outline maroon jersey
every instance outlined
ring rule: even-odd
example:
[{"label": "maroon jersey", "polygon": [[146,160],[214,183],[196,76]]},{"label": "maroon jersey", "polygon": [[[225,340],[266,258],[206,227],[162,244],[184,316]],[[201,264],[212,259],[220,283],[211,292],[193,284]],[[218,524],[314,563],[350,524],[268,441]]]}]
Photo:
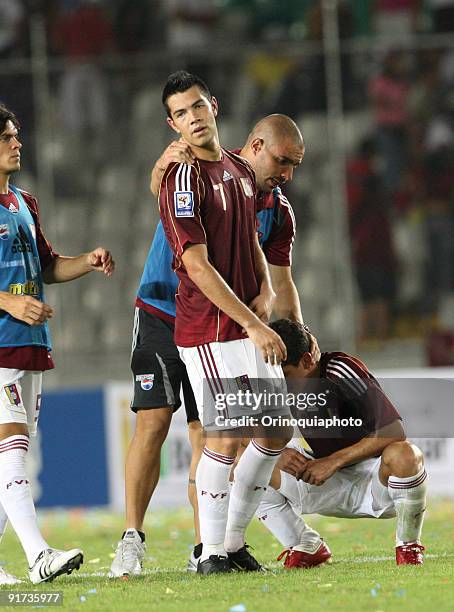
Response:
[{"label": "maroon jersey", "polygon": [[[41,371],[52,369],[54,365],[49,352],[45,347],[33,346],[25,347],[0,347],[0,367],[5,368],[34,371]],[[32,195],[25,191],[21,190],[21,194],[34,220],[36,231],[36,241],[42,271],[48,266],[57,255],[53,250],[51,245],[44,236],[40,224],[38,204],[36,199]],[[9,191],[8,194],[0,194],[0,205],[9,208],[11,204],[18,207],[18,202],[13,192]]]},{"label": "maroon jersey", "polygon": [[216,341],[228,341],[247,337],[240,326],[213,304],[190,279],[184,267],[181,256],[190,244],[206,244],[210,262],[241,301],[248,305],[258,294],[259,288],[255,267],[256,204],[255,199],[255,177],[247,162],[234,154],[222,150],[222,159],[216,163],[197,159],[193,165],[173,164],[168,167],[161,183],[159,201],[161,218],[168,242],[174,252],[174,268],[180,281],[176,295],[176,312],[175,341],[178,346],[189,347]]},{"label": "maroon jersey", "polygon": [[[309,444],[316,458],[326,457],[337,451],[357,443],[361,439],[401,418],[395,407],[387,397],[378,382],[368,369],[364,363],[357,358],[342,352],[322,353],[320,361],[320,373],[318,379],[306,379],[310,384],[310,392],[319,393],[324,393],[327,403],[319,410],[318,417],[329,418],[335,415],[340,419],[347,419],[351,417],[362,420],[362,427],[341,427],[336,430],[336,436],[330,437],[329,430],[309,427],[309,430],[301,430],[301,434]],[[310,419],[311,413],[305,413],[299,415]]]}]

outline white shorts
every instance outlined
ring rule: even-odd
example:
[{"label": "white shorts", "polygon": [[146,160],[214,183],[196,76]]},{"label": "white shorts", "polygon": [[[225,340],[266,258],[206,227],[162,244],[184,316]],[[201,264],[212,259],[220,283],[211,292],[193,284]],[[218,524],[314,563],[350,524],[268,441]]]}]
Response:
[{"label": "white shorts", "polygon": [[[396,516],[393,501],[389,495],[387,487],[382,485],[379,479],[379,470],[381,457],[364,460],[351,466],[340,469],[323,484],[319,486],[308,484],[301,480],[297,481],[294,477],[287,473],[281,471],[281,486],[279,490],[288,499],[296,511],[301,514],[319,514],[327,516],[347,518],[360,518],[364,517],[377,518],[388,518]],[[293,441],[288,445],[301,451]]]},{"label": "white shorts", "polygon": [[[262,355],[249,338],[223,342],[216,342],[194,347],[178,347],[181,359],[185,363],[187,371],[195,397],[200,419],[204,427],[211,424],[212,417],[215,412],[214,403],[216,398],[230,394],[237,394],[241,388],[250,390],[255,394],[258,390],[255,383],[259,380],[266,381],[268,390],[272,384],[275,390],[286,391],[285,380],[281,366],[273,365],[264,361]],[[253,413],[244,406],[232,406],[227,409],[229,418],[238,417],[247,414],[257,415],[263,413],[263,406]],[[289,414],[287,407],[284,414]]]},{"label": "white shorts", "polygon": [[42,372],[35,372],[4,368],[0,368],[0,424],[15,423],[20,423],[28,426],[29,436],[35,436],[36,434],[41,402]]}]

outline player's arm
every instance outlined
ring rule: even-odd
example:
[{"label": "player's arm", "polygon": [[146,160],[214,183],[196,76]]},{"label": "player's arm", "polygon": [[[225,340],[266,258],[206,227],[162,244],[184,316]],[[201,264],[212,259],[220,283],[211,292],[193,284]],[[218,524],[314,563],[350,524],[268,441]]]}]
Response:
[{"label": "player's arm", "polygon": [[269,265],[272,284],[276,294],[276,298],[274,304],[274,312],[277,319],[284,318],[303,323],[300,301],[297,289],[293,280],[291,266]]},{"label": "player's arm", "polygon": [[206,244],[190,244],[185,249],[181,257],[184,266],[190,278],[208,299],[243,328],[254,343],[261,351],[265,360],[279,363],[286,358],[286,349],[280,337],[259,319],[259,317],[238,298],[218,272],[209,262]]},{"label": "player's arm", "polygon": [[46,284],[59,283],[70,281],[85,275],[93,271],[103,272],[106,276],[111,276],[115,268],[115,264],[109,251],[102,247],[98,247],[92,251],[75,257],[70,257],[57,255],[43,271],[43,279]]},{"label": "player's arm", "polygon": [[182,139],[177,141],[173,141],[164,151],[155,164],[151,172],[150,189],[151,193],[156,197],[158,197],[159,191],[159,187],[169,164],[174,163],[185,163],[190,165],[194,162],[195,157],[189,145]]},{"label": "player's arm", "polygon": [[31,325],[38,325],[43,323],[48,319],[52,317],[54,313],[53,309],[48,305],[30,296],[23,296],[13,295],[7,292],[0,291],[0,309],[6,312],[14,318]]},{"label": "player's arm", "polygon": [[255,269],[260,288],[260,292],[249,305],[249,307],[260,319],[266,323],[270,320],[276,295],[273,289],[271,278],[267,262],[259,243],[257,234],[255,234],[255,241],[254,245],[255,255]]},{"label": "player's arm", "polygon": [[381,455],[384,449],[391,443],[405,440],[406,438],[401,421],[398,419],[363,438],[356,443],[350,446],[335,452],[324,458],[307,461],[302,470],[295,476],[310,484],[320,485],[333,475],[338,469],[358,462],[367,459]]}]

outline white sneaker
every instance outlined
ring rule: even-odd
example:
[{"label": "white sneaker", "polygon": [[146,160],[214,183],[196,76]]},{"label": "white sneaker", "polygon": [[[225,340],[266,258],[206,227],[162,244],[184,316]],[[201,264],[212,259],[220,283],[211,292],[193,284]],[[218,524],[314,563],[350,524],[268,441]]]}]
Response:
[{"label": "white sneaker", "polygon": [[109,577],[119,577],[133,575],[140,575],[142,571],[142,567],[146,546],[136,529],[128,529],[125,533],[122,539],[118,543],[115,553],[115,557],[110,568]]},{"label": "white sneaker", "polygon": [[8,573],[1,567],[0,568],[0,585],[12,585],[22,583],[23,581],[12,575]]},{"label": "white sneaker", "polygon": [[32,583],[37,584],[43,582],[52,581],[58,576],[62,574],[71,574],[74,569],[79,569],[83,561],[83,552],[78,549],[74,549],[67,551],[61,551],[54,549],[45,549],[38,556],[34,564],[29,570],[29,576]]},{"label": "white sneaker", "polygon": [[194,554],[194,549],[193,549],[187,563],[186,571],[195,573],[197,572],[197,568],[198,562],[200,557],[196,558]]}]

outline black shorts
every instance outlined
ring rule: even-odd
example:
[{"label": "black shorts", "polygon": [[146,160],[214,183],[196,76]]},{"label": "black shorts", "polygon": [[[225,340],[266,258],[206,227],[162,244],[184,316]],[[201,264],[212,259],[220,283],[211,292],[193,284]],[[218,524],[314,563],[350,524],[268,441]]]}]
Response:
[{"label": "black shorts", "polygon": [[174,342],[174,326],[152,314],[140,308],[136,308],[134,326],[131,365],[134,383],[134,396],[130,407],[135,413],[139,410],[165,407],[170,406],[175,411],[181,406],[180,389],[182,388],[186,413],[188,422],[199,420],[197,407],[195,399],[185,366],[179,356],[178,350]]}]

